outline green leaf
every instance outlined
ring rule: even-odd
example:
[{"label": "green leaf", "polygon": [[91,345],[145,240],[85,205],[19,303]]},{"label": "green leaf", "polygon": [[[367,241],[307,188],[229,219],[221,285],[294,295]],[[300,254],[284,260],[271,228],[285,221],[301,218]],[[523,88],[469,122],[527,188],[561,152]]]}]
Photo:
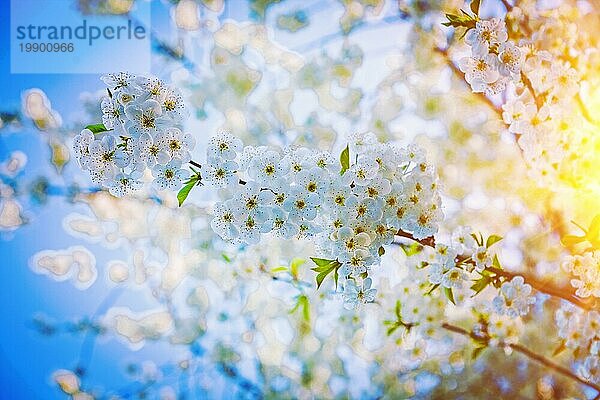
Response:
[{"label": "green leaf", "polygon": [[463,15],[446,14],[447,22],[441,24],[447,26],[451,26],[456,28],[459,27],[464,27],[468,29],[475,28],[477,20],[473,17],[469,15],[462,10],[461,11]]},{"label": "green leaf", "polygon": [[383,256],[385,253],[385,248],[382,246],[380,246],[378,250],[378,254],[379,256]]},{"label": "green leaf", "polygon": [[305,295],[302,295],[298,296],[297,301],[294,307],[288,312],[291,314],[295,313],[297,310],[301,308],[302,314],[303,317],[306,322],[310,321],[310,305],[308,297]]},{"label": "green leaf", "polygon": [[561,238],[561,242],[564,246],[568,247],[573,246],[582,242],[586,241],[586,236],[566,235]]},{"label": "green leaf", "polygon": [[502,267],[499,261],[497,254],[495,254],[493,258],[493,266],[499,269],[502,269]]},{"label": "green leaf", "polygon": [[503,239],[501,236],[495,235],[490,235],[487,240],[486,243],[486,248],[488,248]]},{"label": "green leaf", "polygon": [[299,267],[304,264],[307,260],[300,258],[294,258],[291,263],[290,266],[290,272],[292,276],[295,279],[299,278],[298,277]]},{"label": "green leaf", "polygon": [[472,236],[478,245],[479,246],[483,246],[483,241],[477,234],[473,233],[471,233],[471,238]]},{"label": "green leaf", "polygon": [[287,271],[288,268],[285,266],[278,266],[280,267],[275,267],[271,269],[271,273],[275,274],[280,272],[284,272]]},{"label": "green leaf", "polygon": [[221,253],[222,258],[227,262],[230,263],[232,262],[232,259],[225,253]]},{"label": "green leaf", "polygon": [[474,360],[476,360],[482,353],[486,348],[486,346],[482,346],[484,347],[476,347],[473,351],[471,355],[471,359]]},{"label": "green leaf", "polygon": [[311,260],[320,267],[326,266],[330,264],[336,260],[322,259],[323,258],[310,257]]},{"label": "green leaf", "polygon": [[344,174],[346,170],[348,170],[350,166],[349,157],[349,146],[347,145],[345,149],[342,152],[340,156],[340,160],[341,168],[340,175]]},{"label": "green leaf", "polygon": [[423,246],[417,242],[414,242],[410,245],[406,245],[402,244],[401,247],[402,249],[405,253],[409,257],[418,253],[423,249]]},{"label": "green leaf", "polygon": [[400,300],[397,300],[395,307],[395,314],[399,321],[401,318],[401,304]]},{"label": "green leaf", "polygon": [[476,15],[478,15],[480,6],[481,0],[473,0],[470,5],[470,8],[472,12]]},{"label": "green leaf", "polygon": [[189,194],[192,189],[196,184],[197,181],[193,180],[190,179],[180,190],[177,195],[178,203],[180,207],[181,207],[184,202],[187,198]]},{"label": "green leaf", "polygon": [[389,336],[395,332],[400,326],[401,325],[395,324],[388,328],[387,333],[386,331],[387,336]]},{"label": "green leaf", "polygon": [[339,274],[338,272],[339,266],[335,268],[334,273],[334,281],[336,290],[337,290],[338,284]]},{"label": "green leaf", "polygon": [[105,127],[104,124],[100,123],[98,124],[94,124],[88,125],[84,128],[87,129],[89,129],[94,135],[99,134],[104,132],[111,131]]},{"label": "green leaf", "polygon": [[591,237],[595,237],[599,235],[600,233],[600,214],[599,214],[595,216],[591,222],[587,232],[587,235]]},{"label": "green leaf", "polygon": [[586,234],[587,240],[591,243],[594,248],[600,248],[600,213],[593,218],[593,219],[590,225]]},{"label": "green leaf", "polygon": [[304,318],[306,322],[310,321],[310,306],[308,298],[304,295],[302,297],[301,295],[302,303],[302,313]]},{"label": "green leaf", "polygon": [[436,289],[440,286],[439,282],[438,284],[434,284],[426,294],[427,295],[429,295]]},{"label": "green leaf", "polygon": [[330,273],[334,272],[334,281],[337,289],[338,277],[338,271],[342,264],[335,260],[330,260],[315,258],[311,258],[318,266],[311,269],[318,273],[316,277],[317,287],[317,291],[321,285],[324,280]]},{"label": "green leaf", "polygon": [[478,294],[488,286],[491,282],[491,278],[488,276],[484,275],[480,279],[473,281],[475,282],[471,287],[471,289],[475,292],[472,297],[476,296]]},{"label": "green leaf", "polygon": [[331,272],[329,269],[328,271],[324,271],[320,273],[316,276],[317,287],[317,291],[319,289],[326,276]]},{"label": "green leaf", "polygon": [[561,341],[557,347],[553,352],[552,357],[556,356],[562,352],[566,349],[566,342],[565,340],[561,340]]},{"label": "green leaf", "polygon": [[444,287],[444,293],[450,302],[452,302],[455,306],[456,304],[453,293],[452,288],[448,288]]}]

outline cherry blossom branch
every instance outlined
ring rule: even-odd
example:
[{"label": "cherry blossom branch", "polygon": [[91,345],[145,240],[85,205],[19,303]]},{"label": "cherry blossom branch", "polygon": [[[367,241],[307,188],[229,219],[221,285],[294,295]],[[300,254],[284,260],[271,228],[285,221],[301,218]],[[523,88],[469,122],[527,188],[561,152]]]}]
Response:
[{"label": "cherry blossom branch", "polygon": [[201,164],[198,163],[192,160],[190,160],[189,163],[193,166],[198,167],[196,168],[201,168]]},{"label": "cherry blossom branch", "polygon": [[595,310],[595,302],[590,299],[583,299],[577,296],[570,287],[557,287],[547,282],[545,282],[529,274],[522,274],[524,273],[515,274],[508,271],[492,267],[488,267],[487,270],[494,273],[499,276],[502,276],[508,279],[511,279],[516,276],[522,276],[525,282],[529,284],[538,291],[554,297],[558,297],[568,301],[573,304],[587,311]]},{"label": "cherry blossom branch", "polygon": [[[568,378],[576,381],[584,385],[597,391],[599,393],[596,397],[600,396],[600,386],[593,383],[575,374],[569,369],[564,367],[541,355],[534,352],[522,345],[500,341],[499,344],[500,347],[509,347],[513,350],[542,365]],[[442,328],[454,333],[469,337],[474,340],[480,342],[484,342],[488,348],[489,337],[478,335],[473,332],[457,326],[447,323],[443,323]]]},{"label": "cherry blossom branch", "polygon": [[[491,266],[485,269],[508,280],[512,280],[515,276],[522,276],[525,283],[530,285],[539,292],[555,297],[561,298],[587,311],[596,310],[596,302],[591,299],[583,299],[576,295],[571,287],[558,287],[551,284],[529,274],[519,273],[515,273]],[[404,237],[429,247],[435,247],[435,238],[432,236],[421,239],[416,238],[410,233],[399,230],[396,234],[396,236]],[[458,262],[465,262],[467,259],[459,257],[457,259]]]},{"label": "cherry blossom branch", "polygon": [[[456,76],[462,81],[464,82],[465,80],[463,72],[459,69],[449,56],[448,50],[438,47],[434,47],[433,51],[442,55],[446,60],[448,65]],[[499,116],[502,121],[502,109],[495,104],[492,100],[483,93],[474,93]]]},{"label": "cherry blossom branch", "polygon": [[506,0],[501,0],[502,3],[506,9],[507,12],[510,12],[513,8],[513,6]]},{"label": "cherry blossom branch", "polygon": [[531,82],[527,76],[522,72],[521,71],[520,77],[521,75],[521,80],[532,96],[534,100],[537,110],[538,110],[542,107],[543,103],[543,99],[537,95],[533,87]]}]

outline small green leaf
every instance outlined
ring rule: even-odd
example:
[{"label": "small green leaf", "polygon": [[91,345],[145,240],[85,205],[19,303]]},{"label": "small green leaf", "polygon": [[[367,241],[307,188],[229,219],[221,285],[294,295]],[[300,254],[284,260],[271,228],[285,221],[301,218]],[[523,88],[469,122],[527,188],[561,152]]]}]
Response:
[{"label": "small green leaf", "polygon": [[587,240],[591,243],[594,248],[600,248],[600,213],[593,218],[593,219],[590,225],[586,234]]},{"label": "small green leaf", "polygon": [[271,269],[271,273],[275,274],[280,272],[284,272],[287,271],[288,268],[285,266],[278,266],[280,267],[275,267]]},{"label": "small green leaf", "polygon": [[556,356],[561,353],[566,349],[566,342],[565,340],[561,340],[561,341],[557,347],[553,352],[552,357]]},{"label": "small green leaf", "polygon": [[396,302],[395,309],[395,313],[396,317],[400,320],[401,318],[401,304],[400,300],[397,300]]},{"label": "small green leaf", "polygon": [[[316,277],[317,286],[317,290],[319,289],[323,281],[330,273],[334,272],[334,281],[337,289],[338,277],[338,269],[343,265],[336,260],[330,260],[315,258],[310,258],[319,266],[310,269],[318,273]],[[326,265],[325,262],[329,262]]]},{"label": "small green leaf", "polygon": [[319,289],[326,276],[331,272],[329,269],[328,271],[324,271],[320,273],[316,276],[317,287],[317,291]]},{"label": "small green leaf", "polygon": [[495,254],[493,258],[493,266],[499,269],[502,269],[502,267],[499,261],[497,254]]},{"label": "small green leaf", "polygon": [[340,175],[344,174],[346,170],[348,170],[350,166],[349,159],[349,146],[347,145],[345,149],[342,152],[340,156],[340,160],[341,168]]},{"label": "small green leaf", "polygon": [[586,237],[584,236],[568,235],[566,235],[561,238],[561,242],[564,246],[568,247],[573,246],[582,242],[586,241]]},{"label": "small green leaf", "polygon": [[312,261],[316,264],[321,267],[328,265],[335,261],[336,260],[322,259],[323,258],[310,257]]},{"label": "small green leaf", "polygon": [[400,326],[401,325],[395,324],[388,328],[387,333],[386,331],[387,336],[389,336],[395,332]]},{"label": "small green leaf", "polygon": [[600,214],[599,214],[595,216],[591,222],[587,232],[587,235],[591,237],[595,237],[599,235],[600,233]]},{"label": "small green leaf", "polygon": [[89,129],[94,135],[109,131],[102,123],[98,123],[100,124],[94,124],[88,125],[84,128],[86,129]]},{"label": "small green leaf", "polygon": [[189,194],[192,189],[196,184],[197,181],[190,179],[180,190],[177,195],[178,202],[180,207],[181,207],[184,202],[187,198]]},{"label": "small green leaf", "polygon": [[473,233],[471,233],[471,235],[474,239],[476,242],[478,246],[483,246],[483,241],[477,234]]},{"label": "small green leaf", "polygon": [[295,306],[289,311],[289,315],[294,313],[299,309],[301,308],[303,319],[307,322],[311,321],[310,320],[310,305],[308,297],[305,295],[301,295],[297,297],[297,300]]},{"label": "small green leaf", "polygon": [[339,270],[339,266],[334,269],[334,278],[335,288],[337,291],[339,275],[338,270]]},{"label": "small green leaf", "polygon": [[444,292],[449,301],[456,305],[456,304],[453,293],[452,288],[448,288],[444,287]]},{"label": "small green leaf", "polygon": [[427,295],[429,295],[436,289],[440,286],[439,282],[438,284],[434,284],[426,294]]},{"label": "small green leaf", "polygon": [[476,296],[478,294],[488,286],[491,282],[491,278],[488,276],[484,275],[480,279],[473,281],[475,282],[471,287],[471,289],[475,292],[472,297]]},{"label": "small green leaf", "polygon": [[490,247],[501,240],[502,240],[502,237],[497,235],[493,235],[489,236],[486,242],[486,248],[488,248]]},{"label": "small green leaf", "polygon": [[230,263],[232,262],[232,259],[225,253],[221,253],[222,258],[227,262]]},{"label": "small green leaf", "polygon": [[418,253],[423,249],[423,247],[420,243],[416,242],[414,242],[410,245],[406,245],[402,244],[401,247],[405,254],[409,257]]},{"label": "small green leaf", "polygon": [[459,27],[464,27],[468,29],[475,28],[477,20],[473,17],[469,15],[462,10],[461,11],[463,15],[446,14],[447,22],[441,24],[447,26],[451,26],[456,28]]},{"label": "small green leaf", "polygon": [[471,357],[472,360],[476,360],[482,353],[486,348],[486,346],[482,346],[484,347],[476,347],[473,351]]},{"label": "small green leaf", "polygon": [[310,306],[308,298],[304,295],[302,297],[301,295],[302,305],[302,311],[304,320],[308,322],[309,320],[310,322]]},{"label": "small green leaf", "polygon": [[301,258],[294,258],[291,263],[290,266],[290,272],[292,276],[294,279],[298,279],[299,267],[302,265],[306,262],[306,260]]},{"label": "small green leaf", "polygon": [[385,248],[382,246],[380,246],[378,250],[378,254],[379,256],[383,256],[385,253]]},{"label": "small green leaf", "polygon": [[479,11],[481,0],[473,0],[470,5],[470,8],[472,12],[476,15],[480,14],[479,13]]}]

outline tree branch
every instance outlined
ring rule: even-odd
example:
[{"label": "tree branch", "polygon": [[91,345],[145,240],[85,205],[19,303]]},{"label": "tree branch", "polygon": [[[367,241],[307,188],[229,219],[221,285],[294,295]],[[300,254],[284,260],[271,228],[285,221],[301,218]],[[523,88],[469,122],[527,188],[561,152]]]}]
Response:
[{"label": "tree branch", "polygon": [[509,4],[507,0],[501,0],[502,3],[506,9],[507,12],[510,12],[513,8],[513,7],[510,3]]},{"label": "tree branch", "polygon": [[[576,381],[584,385],[597,391],[600,396],[600,386],[597,385],[575,374],[569,369],[562,366],[543,356],[538,354],[519,344],[506,343],[501,340],[500,346],[504,347],[508,346],[513,350],[524,355],[530,359],[566,377]],[[469,337],[474,340],[481,341],[481,340],[488,341],[489,337],[477,335],[462,328],[448,323],[443,323],[442,326],[446,330]]]},{"label": "tree branch", "polygon": [[591,299],[582,299],[575,294],[572,287],[558,287],[543,281],[529,274],[518,273],[518,274],[493,267],[488,267],[487,270],[505,278],[510,279],[516,276],[522,276],[525,282],[531,285],[532,287],[540,292],[548,294],[548,295],[561,298],[585,310],[590,311],[595,309],[595,302]]},{"label": "tree branch", "polygon": [[[456,76],[462,81],[465,82],[464,75],[462,71],[455,64],[450,57],[447,49],[440,48],[438,47],[434,47],[434,51],[442,55],[446,60],[448,65]],[[498,115],[502,121],[502,109],[495,104],[492,100],[483,93],[474,93],[493,111]]]},{"label": "tree branch", "polygon": [[[525,282],[538,291],[549,295],[555,297],[561,298],[587,311],[589,311],[597,309],[596,301],[592,299],[583,299],[576,295],[572,287],[558,287],[543,281],[536,277],[525,273],[516,273],[494,267],[486,267],[487,270],[505,278],[511,280],[517,276],[522,276]],[[435,238],[432,236],[422,239],[417,239],[410,233],[400,230],[396,234],[396,236],[404,237],[429,247],[435,247]],[[465,258],[458,257],[458,262],[465,261]]]}]

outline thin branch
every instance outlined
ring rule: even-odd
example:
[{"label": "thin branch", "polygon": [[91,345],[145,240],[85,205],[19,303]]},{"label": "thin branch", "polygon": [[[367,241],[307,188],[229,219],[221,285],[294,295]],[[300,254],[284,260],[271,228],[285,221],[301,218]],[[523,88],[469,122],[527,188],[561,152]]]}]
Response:
[{"label": "thin branch", "polygon": [[417,239],[410,233],[406,232],[402,230],[397,230],[399,231],[395,233],[395,236],[403,237],[419,243],[425,246],[434,247],[435,247],[435,238],[432,236],[427,237],[422,239]]},{"label": "thin branch", "polygon": [[[524,355],[530,359],[548,368],[553,370],[562,375],[578,382],[597,391],[600,396],[600,386],[597,385],[575,374],[569,369],[562,366],[543,356],[538,354],[519,344],[505,343],[507,342],[500,341],[500,347],[509,347],[513,350]],[[447,323],[443,323],[442,328],[452,332],[466,336],[478,341],[485,340],[486,342],[490,338],[483,336],[483,337],[460,327]]]},{"label": "thin branch", "polygon": [[201,168],[201,165],[198,163],[192,160],[190,160],[189,163],[194,166],[198,168]]},{"label": "thin branch", "polygon": [[[456,77],[457,76],[461,81],[465,81],[463,72],[459,69],[449,56],[448,50],[443,48],[435,47],[433,51],[442,55],[447,61],[448,66],[450,67]],[[483,93],[474,93],[492,110],[502,119],[502,109],[495,104],[492,100]]]},{"label": "thin branch", "polygon": [[501,0],[502,3],[506,9],[507,12],[510,12],[513,8],[513,6],[506,0]]},{"label": "thin branch", "polygon": [[542,107],[544,102],[543,98],[536,94],[531,82],[527,76],[526,77],[525,73],[521,72],[520,77],[521,75],[521,80],[524,84],[532,96],[535,102],[537,110],[538,110]]},{"label": "thin branch", "polygon": [[505,278],[510,279],[516,276],[522,276],[525,282],[531,285],[532,287],[540,292],[548,294],[548,295],[561,298],[585,310],[590,311],[595,309],[595,302],[593,301],[583,299],[574,294],[572,287],[558,287],[543,281],[529,274],[518,273],[518,274],[493,267],[488,267],[487,270]]},{"label": "thin branch", "polygon": [[[514,277],[519,276],[523,277],[524,281],[538,291],[549,295],[555,297],[561,298],[587,311],[596,309],[596,302],[591,299],[587,300],[579,297],[574,293],[573,288],[567,287],[558,287],[551,284],[529,274],[517,273],[512,272],[494,267],[486,267],[487,270],[505,278],[511,281]],[[410,233],[401,230],[396,233],[396,236],[404,237],[429,247],[435,247],[435,238],[432,236],[422,239],[417,239]],[[464,261],[459,256],[458,261]]]}]

